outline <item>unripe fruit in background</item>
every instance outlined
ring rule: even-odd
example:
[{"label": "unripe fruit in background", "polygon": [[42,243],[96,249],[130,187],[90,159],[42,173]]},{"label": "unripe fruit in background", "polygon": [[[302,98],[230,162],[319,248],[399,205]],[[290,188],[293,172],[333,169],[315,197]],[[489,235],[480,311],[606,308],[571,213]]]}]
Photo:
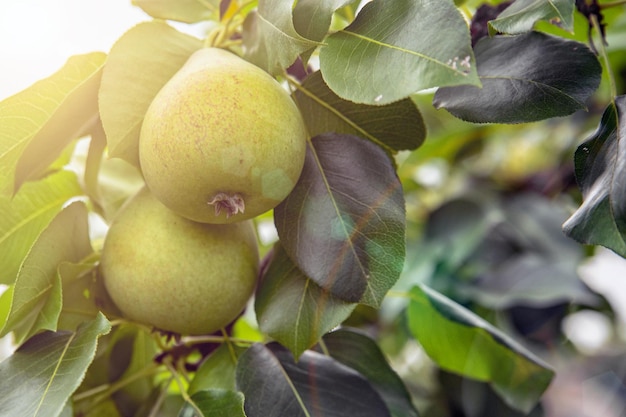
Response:
[{"label": "unripe fruit in background", "polygon": [[221,225],[194,222],[177,215],[163,205],[145,187],[125,204],[113,221],[106,236],[101,259],[101,269],[106,287],[112,299],[127,318],[165,330],[182,334],[205,334],[214,332],[231,322],[242,311],[255,288],[258,266],[258,251],[256,237],[252,221]]},{"label": "unripe fruit in background", "polygon": [[210,223],[231,223],[255,217],[275,207],[290,193],[299,178],[304,162],[307,133],[300,112],[288,93],[277,81],[264,71],[230,52],[217,48],[205,48],[195,52],[184,65],[157,94],[146,112],[142,127],[139,144],[140,165],[148,187],[161,202],[180,215],[196,221]]}]

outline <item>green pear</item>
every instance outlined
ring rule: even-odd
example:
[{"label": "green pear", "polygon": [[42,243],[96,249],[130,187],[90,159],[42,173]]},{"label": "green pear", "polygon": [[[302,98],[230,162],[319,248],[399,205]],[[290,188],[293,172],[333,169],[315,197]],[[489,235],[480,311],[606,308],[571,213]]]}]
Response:
[{"label": "green pear", "polygon": [[274,208],[292,191],[302,171],[306,149],[307,132],[299,110],[285,89],[269,74],[232,53],[218,48],[204,48],[195,52],[184,65],[158,92],[147,111],[142,125],[139,143],[140,164],[147,186],[161,202],[180,215],[195,221],[209,223],[230,223],[252,218]]},{"label": "green pear", "polygon": [[100,266],[106,288],[111,298],[124,315],[131,320],[153,326],[159,329],[182,334],[204,334],[211,333],[227,325],[241,313],[255,288],[258,268],[258,249],[254,227],[251,221],[220,225],[194,222],[177,215],[162,204],[144,187],[122,207],[111,224],[105,239]]}]

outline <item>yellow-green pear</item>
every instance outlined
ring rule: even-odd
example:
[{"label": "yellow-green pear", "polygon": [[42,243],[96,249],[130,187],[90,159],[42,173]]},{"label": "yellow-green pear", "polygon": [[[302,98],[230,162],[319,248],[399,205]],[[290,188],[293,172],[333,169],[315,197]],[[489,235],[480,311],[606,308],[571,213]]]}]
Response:
[{"label": "yellow-green pear", "polygon": [[230,223],[252,218],[277,206],[293,189],[301,173],[305,157],[307,133],[301,114],[286,90],[269,74],[232,53],[218,48],[204,48],[195,52],[184,65],[159,91],[146,112],[140,135],[139,150],[141,168],[148,187],[161,202],[180,215],[199,222],[214,223]]},{"label": "yellow-green pear", "polygon": [[258,249],[254,227],[251,221],[220,225],[194,222],[177,215],[162,204],[145,187],[122,207],[112,222],[105,238],[101,259],[101,270],[106,288],[111,298],[124,315],[131,320],[153,326],[159,329],[182,334],[207,334],[218,330],[235,319],[244,308],[255,288],[258,265]]}]

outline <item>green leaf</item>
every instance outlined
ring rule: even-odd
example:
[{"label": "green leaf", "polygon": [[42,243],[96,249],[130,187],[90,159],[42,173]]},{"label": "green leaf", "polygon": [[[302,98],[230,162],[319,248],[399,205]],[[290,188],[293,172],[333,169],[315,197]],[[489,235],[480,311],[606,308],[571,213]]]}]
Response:
[{"label": "green leaf", "polygon": [[443,369],[481,381],[489,382],[506,403],[518,410],[528,412],[534,407],[555,373],[538,358],[522,346],[481,318],[439,293],[424,286],[413,287],[410,293],[411,298],[408,310],[409,328],[429,356]]},{"label": "green leaf", "polygon": [[379,394],[388,407],[392,417],[418,417],[418,413],[412,403],[411,397],[401,379],[390,366],[375,341],[359,331],[350,329],[340,329],[323,336],[324,350],[333,358],[362,374]]},{"label": "green leaf", "polygon": [[235,390],[235,374],[237,359],[243,352],[244,348],[233,345],[222,344],[205,359],[195,374],[188,388],[188,394],[194,394],[206,390]]},{"label": "green leaf", "polygon": [[395,284],[403,268],[405,249],[404,229],[405,225],[404,199],[401,185],[391,161],[381,148],[366,140],[348,135],[325,134],[313,138],[310,143],[301,176],[294,190],[275,210],[275,223],[284,249],[300,270],[317,284],[338,298],[348,302],[359,302],[378,307],[387,291]]},{"label": "green leaf", "polygon": [[426,128],[421,115],[414,102],[408,98],[384,106],[374,106],[354,103],[342,99],[329,89],[318,71],[306,78],[296,91],[294,97],[301,111],[311,136],[332,132],[356,135],[369,140],[390,151],[407,150],[413,150],[420,146],[426,137]]},{"label": "green leaf", "polygon": [[[228,390],[212,389],[195,393],[191,398],[198,410],[202,411],[202,417],[246,417],[244,410],[244,396],[239,392]],[[186,404],[177,416],[180,417],[199,417],[195,408],[191,404]]]},{"label": "green leaf", "polygon": [[13,193],[27,180],[42,173],[61,153],[64,148],[73,140],[83,135],[98,118],[97,92],[100,81],[102,65],[106,56],[103,52],[72,56],[63,67],[51,76],[37,82],[30,87],[0,102],[0,195]]},{"label": "green leaf", "polygon": [[157,19],[170,20],[188,23],[194,23],[211,19],[215,20],[219,18],[219,10],[220,0],[132,0],[132,4],[139,7],[149,15]]},{"label": "green leaf", "polygon": [[41,234],[29,252],[21,267],[15,284],[13,298],[9,314],[0,335],[4,337],[9,331],[14,331],[17,344],[41,330],[56,330],[58,318],[62,307],[61,279],[58,272],[59,264],[64,261],[78,262],[93,252],[89,239],[86,206],[81,202],[74,202],[61,211]]},{"label": "green leaf", "polygon": [[320,51],[321,72],[327,84],[338,96],[350,101],[375,105],[387,104],[405,98],[418,91],[432,87],[465,84],[480,85],[475,66],[468,27],[459,11],[450,0],[378,0],[365,5],[352,24],[343,30],[333,34],[326,39],[326,44]]},{"label": "green leaf", "polygon": [[4,415],[27,417],[54,417],[59,415],[68,399],[81,382],[89,365],[94,358],[98,337],[109,332],[110,324],[101,313],[96,319],[83,325],[75,332],[46,332],[36,335],[25,343],[10,357],[0,363],[0,372],[3,376],[0,380],[0,409]]},{"label": "green leaf", "polygon": [[255,344],[240,357],[237,369],[237,386],[243,392],[245,399],[244,407],[247,417],[308,417],[313,416],[336,417],[354,416],[365,417],[390,417],[389,411],[377,392],[362,375],[328,356],[312,351],[306,351],[296,362],[287,349],[276,343],[271,343],[267,345]]},{"label": "green leaf", "polygon": [[[268,267],[263,275],[255,297],[255,308],[260,330],[288,348],[297,359],[304,351],[317,343],[324,334],[341,323],[351,314],[356,305],[340,300],[321,288],[306,276],[294,265],[280,245],[276,245]],[[286,315],[285,311],[294,312]]]},{"label": "green leaf", "polygon": [[578,147],[575,154],[576,178],[583,195],[583,203],[565,223],[562,228],[568,236],[582,243],[601,245],[611,249],[623,257],[626,257],[626,196],[622,181],[626,172],[626,158],[623,141],[626,136],[626,96],[619,96],[606,108],[598,128],[594,134]]},{"label": "green leaf", "polygon": [[99,95],[100,112],[102,123],[108,139],[109,153],[112,157],[119,157],[139,167],[138,150],[138,141],[144,114],[155,96],[167,81],[181,68],[192,53],[203,46],[199,39],[180,32],[161,21],[151,21],[138,24],[125,33],[113,46],[105,63]]},{"label": "green leaf", "polygon": [[242,33],[246,59],[273,75],[282,74],[283,70],[291,65],[301,53],[315,47],[318,43],[304,38],[297,33],[294,27],[292,19],[292,9],[293,1],[277,0],[259,0],[258,11],[248,14],[244,23],[244,29]]},{"label": "green leaf", "polygon": [[595,55],[584,44],[536,32],[531,32],[526,34],[515,36],[496,36],[492,38],[483,38],[475,45],[475,50],[478,72],[482,82],[482,88],[471,86],[460,86],[440,88],[435,95],[433,103],[436,108],[444,108],[457,117],[463,120],[481,123],[520,123],[536,121],[559,116],[566,116],[580,109],[586,109],[586,102],[599,85],[601,77],[601,67]]},{"label": "green leaf", "polygon": [[26,183],[13,198],[0,194],[0,254],[0,284],[10,284],[14,282],[22,261],[41,232],[69,199],[82,193],[75,174],[69,171],[61,171],[47,177],[40,181]]},{"label": "green leaf", "polygon": [[531,31],[537,21],[544,20],[558,25],[569,31],[573,31],[574,11],[574,0],[517,0],[503,11],[496,19],[489,22],[489,28],[492,35],[496,32],[511,34],[519,34]]}]

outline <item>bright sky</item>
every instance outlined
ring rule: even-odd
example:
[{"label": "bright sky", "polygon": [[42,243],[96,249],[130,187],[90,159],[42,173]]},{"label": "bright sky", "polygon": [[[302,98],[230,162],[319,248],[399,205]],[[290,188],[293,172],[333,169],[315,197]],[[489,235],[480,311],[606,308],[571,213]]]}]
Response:
[{"label": "bright sky", "polygon": [[139,22],[150,19],[142,10],[131,5],[131,0],[1,0],[0,5],[0,100],[18,92],[34,82],[51,74],[61,67],[71,55],[97,51],[108,52],[113,43],[127,30]]}]

